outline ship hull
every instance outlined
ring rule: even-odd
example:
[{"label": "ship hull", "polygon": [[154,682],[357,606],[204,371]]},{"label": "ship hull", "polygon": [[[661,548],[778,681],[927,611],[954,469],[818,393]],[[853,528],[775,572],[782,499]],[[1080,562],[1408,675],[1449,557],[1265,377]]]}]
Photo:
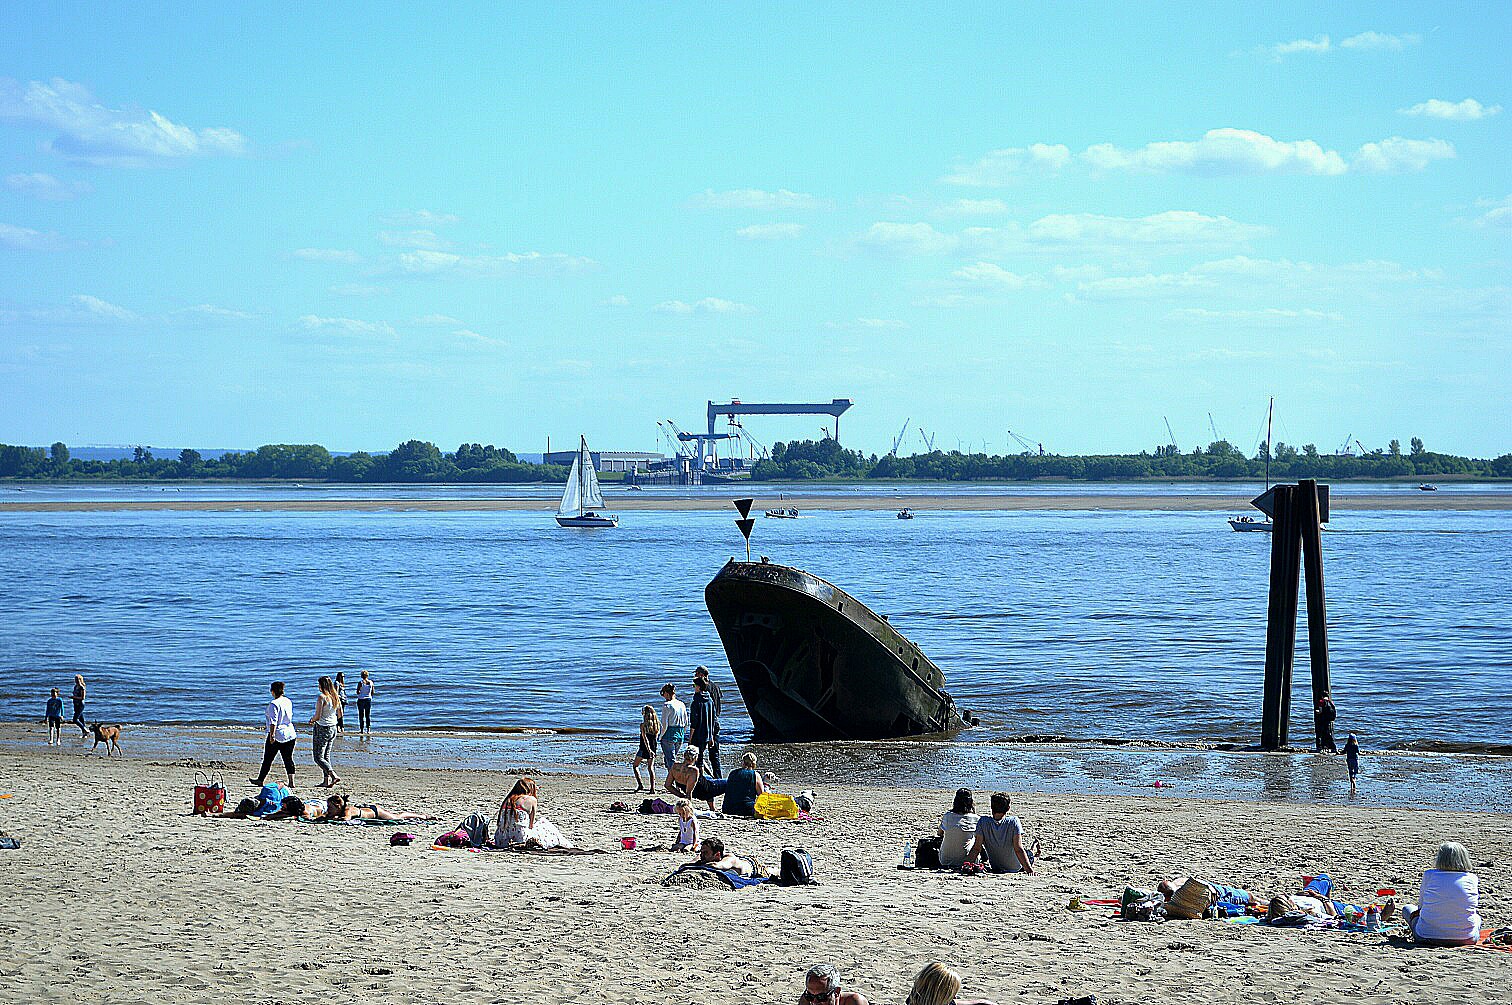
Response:
[{"label": "ship hull", "polygon": [[752,721],[755,742],[798,742],[853,739],[878,739],[952,732],[968,725],[944,689],[943,672],[885,620],[838,587],[800,570],[773,564],[730,561],[706,587],[706,601]]}]

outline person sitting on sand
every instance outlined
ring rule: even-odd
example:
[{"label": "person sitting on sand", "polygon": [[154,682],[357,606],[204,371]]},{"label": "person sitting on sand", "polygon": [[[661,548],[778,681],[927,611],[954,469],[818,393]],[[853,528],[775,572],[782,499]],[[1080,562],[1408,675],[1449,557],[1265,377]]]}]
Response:
[{"label": "person sitting on sand", "polygon": [[[1479,942],[1482,921],[1478,911],[1478,876],[1471,872],[1468,851],[1459,843],[1444,843],[1438,848],[1434,868],[1424,872],[1420,890],[1420,904],[1402,906],[1403,917],[1417,942],[1434,946],[1459,946]],[[1389,920],[1395,913],[1395,898],[1388,898],[1382,910],[1382,920]]]},{"label": "person sitting on sand", "polygon": [[751,817],[755,817],[755,804],[757,797],[767,791],[766,782],[757,770],[757,758],[754,752],[747,751],[743,754],[741,767],[731,772],[727,780],[722,809],[725,814]]},{"label": "person sitting on sand", "polygon": [[991,795],[991,818],[978,818],[975,842],[968,853],[967,860],[985,860],[993,873],[1012,873],[1021,871],[1033,875],[1033,864],[1038,855],[1038,842],[1034,842],[1028,850],[1022,844],[1022,827],[1017,817],[1007,815],[1011,805],[1010,797],[1004,792]]},{"label": "person sitting on sand", "polygon": [[723,871],[730,871],[743,878],[769,878],[770,873],[761,861],[756,856],[741,856],[726,852],[725,846],[719,838],[704,838],[699,847],[699,855],[693,864]]},{"label": "person sitting on sand", "polygon": [[810,967],[805,976],[805,990],[798,1000],[798,1005],[869,1005],[867,997],[857,992],[842,990],[841,979],[838,969],[834,965],[827,963],[820,963]]},{"label": "person sitting on sand", "polygon": [[573,843],[539,811],[538,787],[531,777],[521,777],[501,804],[496,820],[492,843],[497,848],[520,846],[534,849],[573,848]]},{"label": "person sitting on sand", "polygon": [[952,809],[943,815],[938,830],[941,840],[940,855],[941,867],[958,870],[971,856],[975,848],[979,816],[975,813],[973,795],[971,789],[961,788],[956,791]]},{"label": "person sitting on sand", "polygon": [[726,792],[730,781],[723,779],[713,779],[704,775],[697,764],[699,753],[697,748],[690,746],[684,749],[680,760],[668,769],[665,781],[665,790],[672,794],[706,802],[711,812],[715,810],[714,799]]},{"label": "person sitting on sand", "polygon": [[693,811],[691,801],[682,797],[675,805],[679,824],[676,842],[673,847],[674,851],[692,851],[701,844],[700,824]]},{"label": "person sitting on sand", "polygon": [[389,810],[379,804],[351,804],[344,795],[334,795],[329,798],[325,819],[338,821],[355,820],[406,821],[422,821],[432,819],[422,814]]},{"label": "person sitting on sand", "polygon": [[958,999],[962,984],[959,974],[939,962],[931,962],[920,971],[906,1000],[907,1005],[996,1005],[993,1001],[986,999]]}]

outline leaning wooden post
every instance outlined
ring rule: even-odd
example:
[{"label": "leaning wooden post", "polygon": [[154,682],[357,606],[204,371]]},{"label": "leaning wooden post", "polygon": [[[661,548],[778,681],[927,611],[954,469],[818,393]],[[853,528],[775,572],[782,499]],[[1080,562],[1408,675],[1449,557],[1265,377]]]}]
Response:
[{"label": "leaning wooden post", "polygon": [[1295,486],[1277,485],[1271,489],[1273,521],[1261,742],[1262,749],[1275,750],[1287,745],[1290,711],[1292,670],[1295,646],[1299,593],[1300,540],[1298,515],[1294,501]]},{"label": "leaning wooden post", "polygon": [[[1299,516],[1299,528],[1303,549],[1309,648],[1313,703],[1315,710],[1317,700],[1330,694],[1326,610],[1321,544],[1321,527],[1324,515],[1320,502],[1320,491],[1316,480],[1309,479],[1298,482],[1296,499]],[[1322,730],[1314,713],[1314,720],[1317,736],[1316,749],[1322,749]]]}]

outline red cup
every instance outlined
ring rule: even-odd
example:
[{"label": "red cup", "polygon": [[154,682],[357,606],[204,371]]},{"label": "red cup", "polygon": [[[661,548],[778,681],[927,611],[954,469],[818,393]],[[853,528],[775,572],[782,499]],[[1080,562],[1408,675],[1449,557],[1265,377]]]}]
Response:
[{"label": "red cup", "polygon": [[634,837],[623,837],[620,839],[623,850],[635,850],[637,846],[637,839]]}]

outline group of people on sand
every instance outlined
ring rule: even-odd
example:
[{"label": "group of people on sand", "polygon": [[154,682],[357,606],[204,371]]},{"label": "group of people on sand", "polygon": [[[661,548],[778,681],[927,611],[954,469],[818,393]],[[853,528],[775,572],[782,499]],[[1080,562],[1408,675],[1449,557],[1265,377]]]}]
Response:
[{"label": "group of people on sand", "polygon": [[[662,701],[660,709],[650,704],[643,706],[638,733],[638,745],[632,768],[637,784],[636,791],[656,791],[655,752],[660,749],[665,768],[670,772],[676,767],[687,749],[693,749],[698,767],[715,778],[723,777],[720,755],[720,716],[722,712],[722,690],[711,678],[706,667],[700,665],[694,669],[691,707],[678,698],[676,685],[667,682],[660,690]],[[640,772],[642,763],[647,767],[647,781],[643,783]]]},{"label": "group of people on sand", "polygon": [[[307,723],[312,726],[312,753],[314,762],[322,771],[321,787],[330,788],[343,781],[333,768],[331,760],[334,741],[344,730],[344,711],[347,703],[344,673],[338,672],[334,677],[323,675],[318,678],[315,709]],[[265,709],[265,742],[261,767],[258,776],[249,780],[256,785],[263,785],[276,758],[281,759],[292,788],[295,777],[294,753],[297,741],[294,705],[287,695],[283,681],[275,681],[270,686],[271,699]],[[362,670],[357,690],[360,735],[371,733],[371,707],[376,688],[368,670]]]},{"label": "group of people on sand", "polygon": [[376,803],[355,804],[345,794],[334,794],[328,797],[302,798],[280,785],[265,785],[259,795],[243,798],[234,809],[214,815],[219,818],[234,819],[254,818],[271,821],[290,819],[302,819],[312,821],[338,821],[367,820],[390,821],[421,821],[433,819],[423,814],[393,810]]},{"label": "group of people on sand", "polygon": [[[45,719],[48,729],[48,745],[62,745],[63,709],[63,700],[57,687],[50,689],[50,695],[45,706]],[[72,706],[73,714],[69,722],[80,729],[82,738],[87,738],[89,734],[89,727],[84,715],[86,696],[86,686],[83,676],[76,673],[72,690]]]},{"label": "group of people on sand", "polygon": [[[1398,903],[1394,894],[1364,907],[1337,898],[1343,893],[1327,874],[1307,877],[1302,890],[1265,899],[1232,884],[1202,880],[1212,904],[1246,909],[1273,924],[1341,919],[1359,923],[1374,907],[1382,924],[1389,924],[1400,914],[1415,941],[1424,945],[1455,946],[1474,944],[1480,940],[1482,920],[1479,913],[1479,881],[1471,866],[1468,850],[1458,843],[1448,842],[1438,847],[1433,867],[1423,873],[1418,903]],[[1177,876],[1157,884],[1158,895],[1169,904],[1190,881],[1188,876]]]},{"label": "group of people on sand", "polygon": [[[989,999],[959,997],[962,987],[961,975],[943,963],[936,961],[925,965],[916,976],[906,1000],[906,1005],[996,1005]],[[827,963],[819,963],[810,968],[805,975],[804,990],[798,999],[798,1005],[869,1005],[869,1000],[864,994],[844,988],[837,966]]]},{"label": "group of people on sand", "polygon": [[957,870],[977,862],[993,873],[1034,873],[1033,866],[1039,854],[1038,841],[1025,847],[1022,824],[1016,816],[1010,815],[1011,797],[1003,792],[994,793],[990,800],[990,817],[976,813],[973,791],[967,788],[959,788],[956,793],[951,809],[943,814],[938,829],[940,867]]}]

